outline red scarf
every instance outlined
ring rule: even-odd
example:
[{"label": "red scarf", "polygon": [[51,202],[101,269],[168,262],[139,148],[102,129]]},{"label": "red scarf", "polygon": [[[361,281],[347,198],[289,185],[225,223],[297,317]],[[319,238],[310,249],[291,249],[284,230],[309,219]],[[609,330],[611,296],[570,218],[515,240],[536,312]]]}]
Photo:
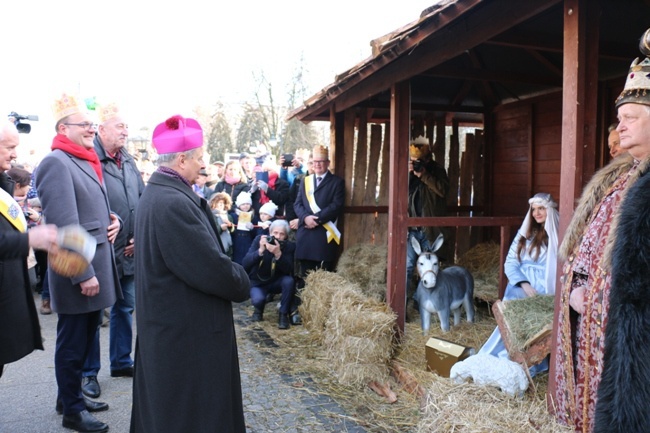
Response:
[{"label": "red scarf", "polygon": [[[275,189],[275,184],[278,177],[277,173],[273,172],[274,171],[270,171],[268,172],[269,180],[268,185],[270,189]],[[261,203],[259,204],[264,204],[270,201],[270,200],[263,190],[260,190],[261,193],[259,202]]]},{"label": "red scarf", "polygon": [[52,150],[59,149],[78,158],[88,161],[98,177],[100,184],[103,184],[103,178],[101,166],[98,156],[93,148],[88,149],[81,145],[75,143],[68,139],[65,135],[57,134],[53,140],[51,148]]}]

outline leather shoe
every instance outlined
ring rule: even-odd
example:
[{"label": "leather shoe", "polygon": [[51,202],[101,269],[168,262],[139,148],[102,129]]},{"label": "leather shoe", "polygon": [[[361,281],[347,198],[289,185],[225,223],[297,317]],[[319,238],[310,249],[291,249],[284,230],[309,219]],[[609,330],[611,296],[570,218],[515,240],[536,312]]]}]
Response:
[{"label": "leather shoe", "polygon": [[302,323],[302,319],[300,314],[296,311],[291,314],[291,324],[296,325],[301,325]]},{"label": "leather shoe", "polygon": [[91,398],[98,398],[101,393],[101,389],[96,376],[88,376],[82,378],[82,383],[81,388],[84,395]]},{"label": "leather shoe", "polygon": [[[109,405],[104,402],[99,402],[90,400],[85,397],[84,398],[85,407],[88,412],[96,412],[105,411],[109,409]],[[58,414],[63,414],[62,400],[57,398],[55,409]]]},{"label": "leather shoe", "polygon": [[62,426],[68,428],[69,428],[81,433],[104,433],[108,431],[109,427],[107,424],[103,423],[98,420],[86,410],[84,410],[76,414],[70,415],[64,415],[62,421]]},{"label": "leather shoe", "polygon": [[110,372],[111,377],[133,377],[134,373],[134,368],[133,366],[129,366],[124,368],[111,370],[111,374]]},{"label": "leather shoe", "polygon": [[278,328],[281,329],[289,329],[290,325],[289,322],[289,318],[287,314],[284,314],[280,313],[279,315],[279,319]]}]

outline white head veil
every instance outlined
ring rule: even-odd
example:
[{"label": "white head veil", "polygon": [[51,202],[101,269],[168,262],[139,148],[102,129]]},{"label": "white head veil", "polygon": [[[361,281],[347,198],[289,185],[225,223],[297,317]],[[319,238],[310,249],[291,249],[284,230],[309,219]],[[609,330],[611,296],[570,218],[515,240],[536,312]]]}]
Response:
[{"label": "white head veil", "polygon": [[533,205],[542,206],[547,209],[547,216],[544,227],[548,237],[548,242],[546,258],[546,294],[553,295],[555,290],[557,263],[558,239],[558,229],[559,215],[557,209],[557,204],[553,199],[551,195],[547,193],[538,193],[528,200],[530,206],[522,225],[519,230],[519,234],[525,238],[532,220],[532,214],[531,209]]}]

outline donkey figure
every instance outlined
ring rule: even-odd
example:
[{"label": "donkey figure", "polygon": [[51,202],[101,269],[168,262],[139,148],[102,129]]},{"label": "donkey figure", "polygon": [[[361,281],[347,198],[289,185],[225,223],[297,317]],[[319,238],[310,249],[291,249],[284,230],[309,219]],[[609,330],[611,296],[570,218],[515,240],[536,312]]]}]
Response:
[{"label": "donkey figure", "polygon": [[461,304],[465,308],[468,322],[473,322],[475,312],[473,302],[474,280],[470,272],[465,268],[458,266],[454,266],[440,270],[438,256],[434,253],[443,245],[444,239],[441,233],[428,251],[423,251],[421,246],[417,239],[411,238],[411,244],[414,250],[418,254],[417,263],[417,271],[420,279],[414,298],[418,303],[423,335],[427,334],[430,327],[432,313],[437,313],[441,323],[442,330],[447,333],[450,329],[450,312],[454,312],[454,326],[459,325],[461,320]]}]

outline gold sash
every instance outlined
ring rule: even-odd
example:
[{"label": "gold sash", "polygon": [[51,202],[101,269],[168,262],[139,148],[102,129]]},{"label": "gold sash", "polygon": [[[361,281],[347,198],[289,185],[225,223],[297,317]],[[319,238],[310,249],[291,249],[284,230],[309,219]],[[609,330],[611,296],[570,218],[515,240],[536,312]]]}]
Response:
[{"label": "gold sash", "polygon": [[4,190],[0,188],[0,213],[17,229],[21,232],[26,232],[27,224],[24,214],[21,208],[11,195],[10,195]]},{"label": "gold sash", "polygon": [[[309,175],[304,178],[305,186],[305,190],[307,198],[310,208],[314,214],[320,212],[320,208],[317,204],[315,200],[314,194],[315,184],[314,180],[316,175]],[[339,231],[336,226],[335,222],[330,221],[322,225],[327,231],[327,243],[331,242],[333,240],[338,244],[340,244],[340,239],[341,235]]]}]

